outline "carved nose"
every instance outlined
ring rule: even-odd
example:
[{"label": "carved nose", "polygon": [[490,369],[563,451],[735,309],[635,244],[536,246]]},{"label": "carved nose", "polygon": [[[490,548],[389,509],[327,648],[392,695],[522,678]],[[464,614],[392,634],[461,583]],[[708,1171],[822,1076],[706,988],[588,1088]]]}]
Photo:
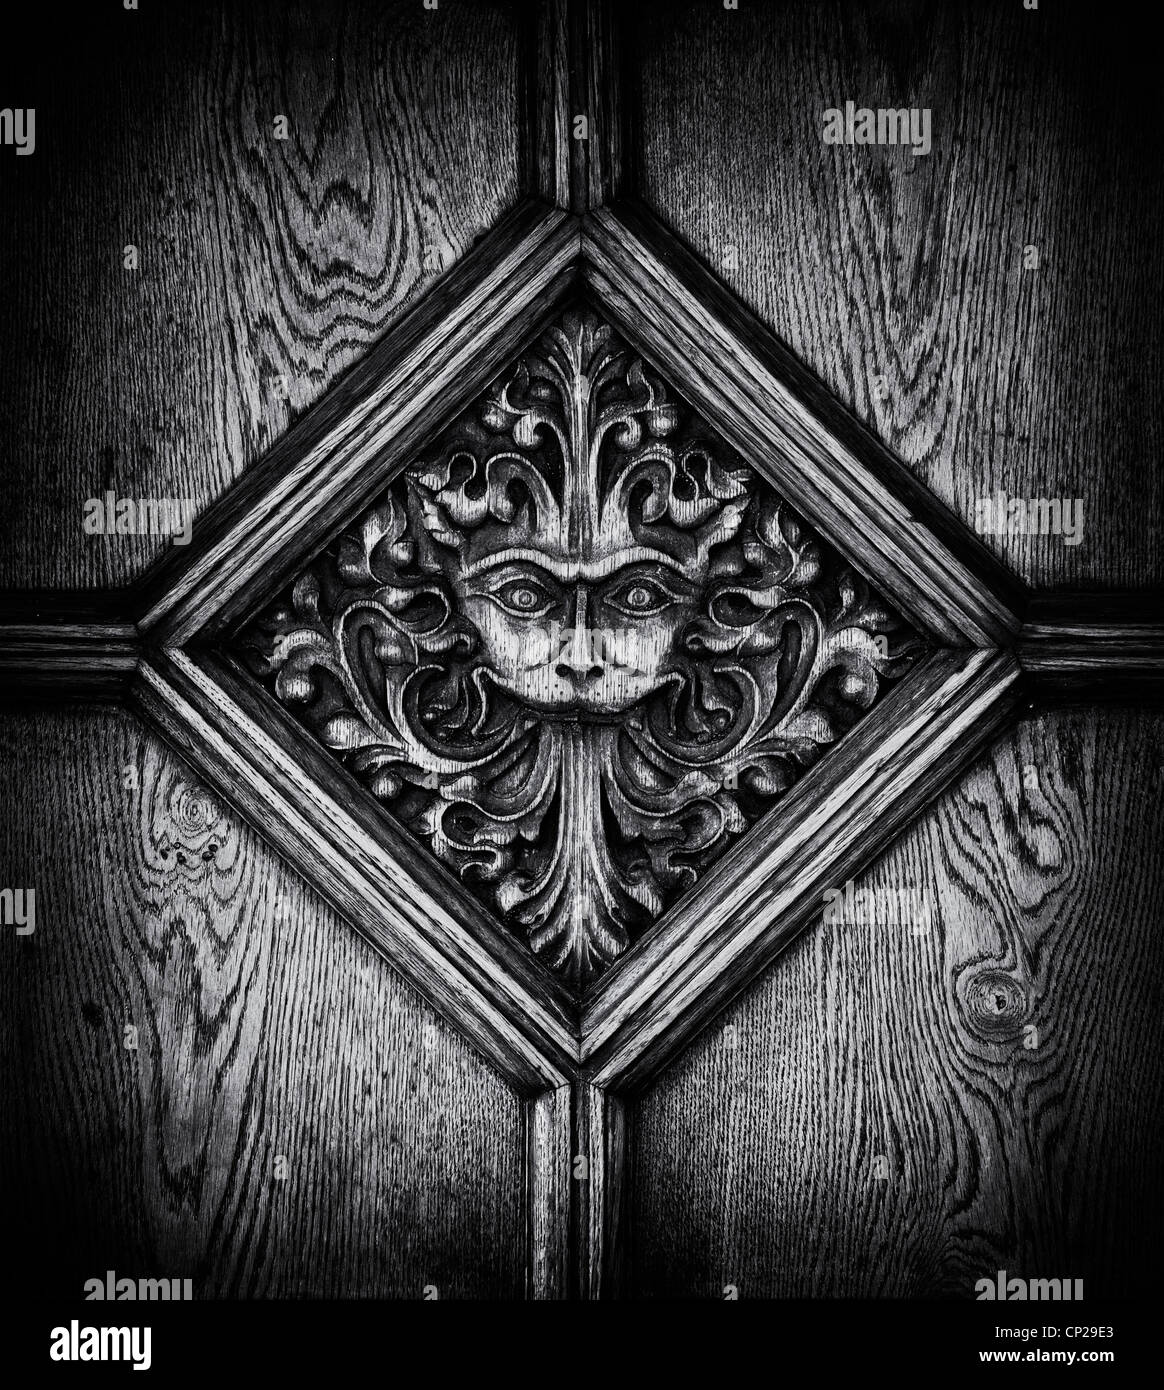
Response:
[{"label": "carved nose", "polygon": [[603,667],[597,665],[567,661],[561,661],[555,667],[555,673],[559,678],[568,680],[579,686],[591,684],[602,676]]},{"label": "carved nose", "polygon": [[554,670],[557,679],[570,682],[576,690],[583,690],[601,679],[604,669],[602,662],[604,654],[603,634],[590,628],[587,615],[588,591],[582,584],[576,591],[573,607],[573,626],[562,633],[562,641]]},{"label": "carved nose", "polygon": [[600,660],[601,650],[596,641],[596,635],[584,627],[575,627],[567,636],[559,652],[554,674],[560,679],[568,681],[578,688],[583,688],[600,679],[603,673],[603,667]]}]

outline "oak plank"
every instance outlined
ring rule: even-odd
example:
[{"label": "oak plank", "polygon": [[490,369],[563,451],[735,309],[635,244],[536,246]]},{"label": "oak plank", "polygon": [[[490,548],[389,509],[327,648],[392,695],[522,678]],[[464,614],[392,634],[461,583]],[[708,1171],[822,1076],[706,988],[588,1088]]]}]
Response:
[{"label": "oak plank", "polygon": [[[1136,587],[1164,583],[1164,509],[1159,422],[1164,416],[1164,322],[1157,308],[1158,267],[1164,257],[1164,169],[1157,146],[1155,49],[1131,41],[1129,25],[1083,0],[1064,0],[1029,11],[1016,0],[907,1],[891,6],[815,0],[725,8],[651,0],[633,9],[636,79],[627,88],[640,138],[638,191],[648,204],[859,418],[959,517],[973,525],[975,499],[1003,489],[1009,496],[1083,498],[1084,543],[1068,547],[1059,536],[984,536],[986,546],[1032,586]],[[851,99],[859,106],[931,108],[933,149],[921,158],[899,148],[825,146],[822,112]],[[1039,247],[1040,269],[1023,270],[1023,247]]]},{"label": "oak plank", "polygon": [[526,1279],[526,1297],[539,1300],[562,1300],[569,1296],[572,1186],[571,1175],[572,1090],[569,1084],[546,1090],[526,1103],[526,1147],[528,1210],[528,1247]]},{"label": "oak plank", "polygon": [[[433,11],[412,0],[262,0],[246,5],[207,3],[86,7],[63,25],[51,9],[34,9],[0,62],[4,90],[38,111],[36,152],[0,165],[0,350],[8,382],[0,398],[0,442],[20,484],[7,495],[0,585],[89,587],[130,582],[170,546],[161,535],[84,536],[82,502],[110,488],[121,496],[194,498],[200,515],[520,198],[523,20],[518,8],[447,1]],[[123,248],[132,243],[141,253],[137,271],[123,269]],[[287,139],[275,139],[275,116],[287,116]]]},{"label": "oak plank", "polygon": [[[419,1298],[433,1284],[441,1297],[521,1297],[525,1266],[523,1104],[392,971],[181,762],[127,713],[90,710],[4,717],[0,753],[9,798],[0,832],[6,876],[37,888],[34,935],[2,942],[0,1049],[5,1121],[0,1139],[5,1191],[21,1195],[9,1205],[10,1256],[43,1294],[79,1298],[83,1279],[111,1268],[130,1276],[189,1276],[196,1297],[346,1296]],[[139,1028],[138,1050],[125,1049],[123,1027]],[[288,1159],[287,1181],[274,1177],[277,1154]]]},{"label": "oak plank", "polygon": [[1156,709],[1078,710],[1028,719],[993,749],[855,886],[920,891],[932,917],[927,931],[913,913],[898,927],[886,912],[869,924],[814,925],[752,991],[721,1016],[634,1108],[632,1282],[637,1294],[719,1296],[729,1283],[744,1297],[973,1296],[973,1283],[1003,1268],[1023,1276],[1082,1278],[1086,1299],[1135,1296],[1151,1285],[1164,1228],[1158,1169],[1164,1126],[1164,875],[1157,850],[1164,830],[1160,791],[1163,723]]},{"label": "oak plank", "polygon": [[1042,700],[1144,699],[1145,691],[1164,682],[1164,599],[1158,591],[1131,593],[1056,593],[1032,598],[1015,649],[1030,689]]}]

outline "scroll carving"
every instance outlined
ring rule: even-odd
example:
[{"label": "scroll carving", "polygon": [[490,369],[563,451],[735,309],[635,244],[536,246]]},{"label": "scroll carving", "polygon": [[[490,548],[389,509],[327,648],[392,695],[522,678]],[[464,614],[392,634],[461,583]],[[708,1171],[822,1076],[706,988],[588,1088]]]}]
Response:
[{"label": "scroll carving", "polygon": [[251,669],[392,813],[578,989],[605,968],[828,750],[915,661],[922,643],[887,604],[599,318],[582,309],[565,315],[448,428],[237,640]]}]

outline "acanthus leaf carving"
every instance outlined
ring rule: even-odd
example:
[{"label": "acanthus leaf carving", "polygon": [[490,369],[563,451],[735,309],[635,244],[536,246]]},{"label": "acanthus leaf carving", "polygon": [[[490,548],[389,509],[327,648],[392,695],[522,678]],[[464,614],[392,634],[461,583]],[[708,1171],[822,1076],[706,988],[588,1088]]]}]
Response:
[{"label": "acanthus leaf carving", "polygon": [[599,318],[582,309],[566,314],[474,403],[238,639],[253,670],[357,778],[525,939],[541,959],[580,989],[611,962],[824,754],[914,662],[923,644],[890,607]]}]

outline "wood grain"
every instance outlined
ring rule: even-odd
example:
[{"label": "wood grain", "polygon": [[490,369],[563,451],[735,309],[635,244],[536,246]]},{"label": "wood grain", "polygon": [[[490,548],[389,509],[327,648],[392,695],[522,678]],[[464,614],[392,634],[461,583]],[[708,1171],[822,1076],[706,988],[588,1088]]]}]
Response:
[{"label": "wood grain", "polygon": [[1164,875],[1156,849],[1164,832],[1161,716],[1144,710],[1066,711],[1026,721],[978,764],[856,887],[920,889],[933,914],[929,932],[881,924],[815,925],[751,993],[722,1015],[640,1102],[632,1115],[633,1286],[638,1294],[720,1296],[733,1283],[743,1296],[973,1296],[973,1282],[1002,1268],[1028,1276],[1083,1278],[1086,1298],[1142,1296],[1152,1286],[1164,1225],[1158,1159],[1164,1135]]},{"label": "wood grain", "polygon": [[[89,7],[64,24],[50,9],[32,12],[19,44],[8,45],[0,70],[5,92],[37,110],[37,146],[32,157],[3,161],[0,206],[0,349],[7,381],[0,399],[0,440],[22,483],[7,498],[0,585],[81,587],[127,583],[168,547],[163,536],[84,536],[82,502],[110,487],[121,496],[192,497],[202,512],[519,198],[522,16],[519,9],[446,0],[437,10],[377,0],[264,0],[244,6],[216,3]],[[123,269],[123,247],[139,247],[140,269]],[[287,140],[275,139],[274,117],[288,117]]]},{"label": "wood grain", "polygon": [[572,142],[570,65],[571,51],[571,30],[568,11],[570,0],[545,0],[536,6],[535,29],[535,72],[531,74],[532,98],[530,113],[533,155],[530,183],[531,191],[547,202],[564,210],[571,209],[577,180],[572,169],[578,154]]},{"label": "wood grain", "polygon": [[[542,199],[578,214],[610,203],[623,192],[630,151],[624,101],[624,36],[618,8],[611,0],[544,0],[536,5],[535,96],[532,110],[534,161],[531,189]],[[576,137],[573,123],[579,115],[587,118],[586,138]]]},{"label": "wood grain", "polygon": [[[634,9],[637,80],[627,85],[641,137],[639,190],[652,207],[940,499],[971,525],[978,495],[1084,498],[1084,542],[1072,548],[1056,536],[986,536],[988,547],[1034,586],[1129,587],[1164,583],[1161,423],[1164,418],[1164,322],[1156,307],[1157,268],[1164,254],[1164,168],[1157,149],[1154,50],[1136,42],[1133,22],[1079,0],[1027,10],[1014,0],[746,3],[730,12],[715,4],[653,0]],[[934,149],[921,158],[899,148],[825,146],[822,112],[847,100],[871,107],[930,107]],[[1040,247],[1040,269],[1022,270],[1026,245]]]},{"label": "wood grain", "polygon": [[326,399],[286,434],[247,479],[198,522],[190,550],[150,572],[142,586],[142,627],[171,644],[182,644],[212,622],[217,631],[240,619],[305,563],[341,522],[379,490],[444,420],[456,415],[506,359],[534,335],[572,286],[579,233],[563,213],[528,203],[509,218],[411,314],[379,343]]},{"label": "wood grain", "polygon": [[833,750],[812,777],[804,779],[706,874],[700,884],[599,980],[583,1014],[582,1056],[594,1084],[630,1091],[645,1083],[674,1052],[763,970],[809,921],[823,889],[870,860],[1012,716],[1017,667],[1008,655],[937,653],[891,693]]},{"label": "wood grain", "polygon": [[[8,802],[2,830],[5,877],[37,888],[35,934],[0,942],[8,961],[0,975],[5,1122],[0,1140],[11,1258],[43,1294],[79,1297],[83,1278],[112,1268],[127,1275],[190,1276],[196,1297],[312,1296],[421,1297],[429,1284],[443,1297],[521,1297],[525,1263],[522,1104],[391,971],[182,764],[127,714],[93,711],[5,717],[0,748]],[[123,1027],[139,1028],[138,1051],[123,1047]],[[277,1154],[288,1159],[288,1180],[274,1178]]]},{"label": "wood grain", "polygon": [[61,591],[0,594],[0,700],[7,705],[42,702],[46,697],[69,700],[113,700],[126,698],[140,654],[140,644],[135,623],[121,596]]},{"label": "wood grain", "polygon": [[1147,690],[1164,683],[1164,599],[1157,591],[1134,594],[1059,594],[1035,596],[1027,609],[1016,650],[1030,689],[1041,700],[1120,699],[1129,695],[1142,700]]},{"label": "wood grain", "polygon": [[544,1092],[526,1103],[526,1157],[528,1216],[527,1297],[542,1300],[567,1298],[570,1288],[571,1209],[575,1199],[571,1190],[572,1087],[566,1084]]},{"label": "wood grain", "polygon": [[[982,493],[1084,497],[1086,542],[987,537],[987,547],[1034,584],[1142,587],[1160,581],[1161,323],[1151,315],[1164,229],[1150,77],[1120,27],[1073,0],[1032,14],[1009,2],[640,6],[622,94],[613,7],[554,0],[539,24],[520,6],[261,2],[93,14],[10,47],[0,65],[6,100],[38,107],[38,156],[1,166],[0,431],[12,467],[0,585],[93,587],[129,583],[168,549],[163,537],[83,537],[80,507],[94,493],[196,497],[208,543],[171,557],[140,591],[153,633],[185,641],[214,613],[234,622],[259,590],[321,538],[473,382],[573,283],[581,230],[539,207],[513,212],[474,261],[469,247],[513,207],[523,182],[580,213],[633,184],[775,333],[763,380],[719,324],[748,322],[682,247],[669,250],[646,220],[593,219],[588,276],[656,360],[695,366],[694,392],[735,391],[746,409],[705,411],[746,443],[786,379],[829,414],[825,387],[905,460],[908,472],[836,412],[837,438],[875,464],[860,486],[823,488],[810,448],[787,472],[873,570],[878,507],[924,611],[950,640],[1011,643],[1016,594],[924,497],[916,478],[969,522]],[[193,1277],[198,1296],[536,1296],[632,1294],[952,1294],[995,1270],[1084,1278],[1091,1297],[1148,1287],[1164,1230],[1156,1172],[1163,1128],[1159,715],[1062,711],[1025,724],[976,766],[866,878],[874,886],[923,885],[937,917],[930,932],[817,926],[746,994],[748,981],[808,921],[823,872],[855,870],[1007,715],[1020,664],[1028,693],[1159,676],[1159,618],[1029,611],[1010,656],[971,658],[994,673],[906,711],[918,744],[863,770],[851,745],[818,793],[852,798],[859,834],[815,813],[720,867],[718,897],[685,904],[589,1004],[588,1074],[570,1094],[574,1017],[514,959],[504,973],[434,891],[428,918],[406,894],[365,894],[363,923],[521,1091],[511,1091],[191,769],[124,713],[47,711],[0,721],[5,878],[38,889],[37,934],[4,942],[13,959],[0,984],[1,1177],[26,1277],[67,1294],[101,1271]],[[380,853],[341,796],[328,829],[301,770],[191,694],[192,671],[142,704],[345,911],[354,899],[344,873]],[[128,609],[114,599],[29,622],[0,610],[0,688],[37,701],[42,680],[102,699],[122,692],[138,656]],[[934,154],[825,148],[819,112],[842,100],[934,107]],[[953,542],[956,565],[905,528],[915,514]],[[737,1000],[657,1083],[654,1073],[732,998]],[[593,116],[587,148],[567,144],[573,109]],[[1021,272],[1026,243],[1039,244],[1041,270]],[[142,248],[139,272],[120,265],[128,241]],[[466,970],[445,969],[453,937]]]},{"label": "wood grain", "polygon": [[619,1095],[581,1080],[574,1088],[574,1160],[584,1159],[585,1167],[580,1173],[576,1168],[572,1185],[576,1295],[584,1300],[611,1299],[622,1294],[625,1267],[628,1154],[626,1144],[626,1106]]},{"label": "wood grain", "polygon": [[571,95],[573,111],[588,114],[588,139],[574,144],[581,157],[576,161],[576,181],[573,210],[579,214],[614,203],[624,190],[626,169],[630,159],[624,102],[626,74],[624,67],[624,40],[621,7],[612,0],[570,0],[572,31]]},{"label": "wood grain", "polygon": [[[233,698],[246,696],[237,684],[228,695],[224,685],[181,654],[142,663],[134,699],[145,719],[199,768],[277,850],[303,866],[308,880],[479,1049],[521,1093],[533,1096],[566,1083],[562,1069],[577,1053],[565,989],[508,935],[490,923],[471,897],[421,847],[410,840],[368,795],[352,796],[359,789],[329,755],[301,733],[292,746],[292,721],[285,716],[261,722]],[[272,737],[267,724],[279,724],[279,738]]]},{"label": "wood grain", "polygon": [[909,619],[951,645],[997,645],[1017,629],[1020,588],[965,527],[956,522],[868,432],[846,415],[763,325],[720,286],[651,216],[635,206],[621,205],[586,218],[583,244],[586,283],[623,335],[673,380],[734,447],[886,593]]}]

